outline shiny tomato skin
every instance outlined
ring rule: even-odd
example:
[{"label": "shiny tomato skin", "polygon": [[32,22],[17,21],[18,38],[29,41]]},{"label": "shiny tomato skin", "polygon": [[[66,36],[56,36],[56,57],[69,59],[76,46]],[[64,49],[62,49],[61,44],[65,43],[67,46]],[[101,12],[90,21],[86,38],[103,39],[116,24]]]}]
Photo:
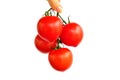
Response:
[{"label": "shiny tomato skin", "polygon": [[50,51],[57,46],[57,41],[52,42],[48,42],[44,40],[38,35],[36,35],[34,42],[36,48],[41,52],[46,53]]},{"label": "shiny tomato skin", "polygon": [[50,65],[56,70],[60,71],[64,71],[68,69],[68,67],[69,69],[72,64],[73,58],[72,52],[68,49],[66,48],[61,48],[57,50],[54,50],[50,51],[48,58],[49,60]]},{"label": "shiny tomato skin", "polygon": [[40,36],[44,38],[44,40],[49,41],[47,42],[52,42],[56,40],[57,40],[61,33],[62,32],[63,24],[61,20],[61,19],[56,16],[44,16],[46,17],[42,17],[38,22],[37,26],[37,30]]},{"label": "shiny tomato skin", "polygon": [[81,41],[83,37],[83,31],[80,25],[76,23],[68,23],[70,24],[66,24],[63,28],[62,33],[60,37],[61,41],[65,44],[69,46],[74,46],[74,47],[78,46],[78,45]]}]

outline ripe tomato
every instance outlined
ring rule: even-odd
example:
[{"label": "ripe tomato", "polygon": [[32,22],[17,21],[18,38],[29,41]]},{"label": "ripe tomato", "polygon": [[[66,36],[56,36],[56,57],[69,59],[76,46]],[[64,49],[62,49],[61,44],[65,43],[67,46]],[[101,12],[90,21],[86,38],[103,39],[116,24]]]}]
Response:
[{"label": "ripe tomato", "polygon": [[83,31],[80,25],[76,23],[68,23],[70,24],[66,24],[63,28],[62,34],[61,34],[60,38],[63,43],[69,46],[73,46],[76,47],[81,41],[83,37]]},{"label": "ripe tomato", "polygon": [[55,41],[56,40],[57,40],[61,33],[62,32],[63,24],[61,20],[62,19],[60,19],[56,16],[47,16],[43,17],[38,21],[37,28],[39,35],[44,38],[44,40],[51,42]]},{"label": "ripe tomato", "polygon": [[41,38],[38,34],[35,38],[34,42],[37,49],[42,52],[45,53],[49,52],[49,51],[53,49],[51,48],[55,48],[57,45],[57,41],[53,42],[46,42],[45,40],[41,39]]},{"label": "ripe tomato", "polygon": [[58,48],[60,49],[50,51],[49,55],[48,56],[49,62],[53,68],[59,71],[65,71],[66,70],[71,66],[73,59],[72,53],[69,49],[65,48]]}]

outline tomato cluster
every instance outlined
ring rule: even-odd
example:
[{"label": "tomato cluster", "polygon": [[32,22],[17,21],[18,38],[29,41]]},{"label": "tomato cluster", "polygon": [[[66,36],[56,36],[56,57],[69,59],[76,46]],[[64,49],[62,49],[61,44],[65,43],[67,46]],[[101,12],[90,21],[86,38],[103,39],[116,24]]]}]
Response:
[{"label": "tomato cluster", "polygon": [[70,23],[66,23],[63,19],[59,14],[58,12],[56,15],[52,15],[51,10],[54,11],[51,9],[45,12],[45,16],[41,17],[37,24],[37,31],[38,33],[35,38],[34,43],[36,47],[40,52],[45,53],[49,53],[48,55],[48,59],[51,66],[55,69],[59,71],[64,71],[68,69],[72,64],[73,60],[73,55],[71,51],[67,48],[59,46],[61,45],[59,44],[64,44],[70,46],[77,47],[81,41],[83,37],[83,32],[82,27],[78,24],[77,23],[68,21]]}]

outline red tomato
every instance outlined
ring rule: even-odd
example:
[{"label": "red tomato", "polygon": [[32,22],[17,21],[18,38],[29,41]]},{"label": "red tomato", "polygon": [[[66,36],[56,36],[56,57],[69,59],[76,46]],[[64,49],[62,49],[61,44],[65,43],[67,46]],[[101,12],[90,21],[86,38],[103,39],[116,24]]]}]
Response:
[{"label": "red tomato", "polygon": [[71,66],[73,59],[72,53],[69,49],[65,48],[58,48],[60,49],[50,51],[49,56],[48,55],[49,62],[53,68],[59,71],[65,71],[66,70]]},{"label": "red tomato", "polygon": [[68,23],[70,24],[66,24],[63,28],[62,34],[61,34],[60,38],[63,43],[69,46],[74,46],[74,47],[78,46],[78,45],[81,41],[83,37],[83,31],[80,25],[76,23]]},{"label": "red tomato", "polygon": [[45,40],[41,39],[41,38],[38,34],[35,38],[34,42],[37,49],[42,52],[45,53],[49,52],[49,51],[53,49],[51,48],[55,48],[57,45],[57,41],[53,42],[46,42]]},{"label": "red tomato", "polygon": [[56,16],[47,16],[43,17],[38,21],[37,28],[39,35],[43,37],[44,39],[45,40],[51,42],[55,41],[56,40],[57,40],[60,35],[62,31],[63,26],[62,28],[63,24],[62,21]]}]

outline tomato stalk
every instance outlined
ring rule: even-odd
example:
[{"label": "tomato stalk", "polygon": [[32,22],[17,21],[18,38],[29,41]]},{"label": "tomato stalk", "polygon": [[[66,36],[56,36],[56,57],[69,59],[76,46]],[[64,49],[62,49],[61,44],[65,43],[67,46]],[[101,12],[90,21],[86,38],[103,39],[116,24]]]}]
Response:
[{"label": "tomato stalk", "polygon": [[60,18],[63,22],[64,24],[68,24],[67,23],[61,16],[57,11],[57,16],[60,17]]},{"label": "tomato stalk", "polygon": [[[53,11],[52,8],[51,8],[45,12],[44,15],[47,16],[53,16],[52,12],[53,13],[55,13],[54,9]],[[61,16],[58,12],[57,12],[56,16],[60,18],[63,22],[64,24],[68,24],[67,23]],[[68,23],[70,23],[70,20],[68,16]]]},{"label": "tomato stalk", "polygon": [[68,23],[70,23],[70,18],[69,17],[71,16],[68,16]]},{"label": "tomato stalk", "polygon": [[64,24],[66,24],[70,23],[70,18],[69,17],[71,16],[68,16],[68,23],[64,20],[58,12],[57,11],[57,16],[62,20]]},{"label": "tomato stalk", "polygon": [[44,15],[47,16],[52,16],[51,10],[53,9],[51,7],[49,10],[45,11]]},{"label": "tomato stalk", "polygon": [[[65,46],[63,45],[61,40],[59,39],[57,39],[57,46],[53,49],[55,50],[59,49]],[[62,45],[62,46],[61,47],[61,45]]]}]

